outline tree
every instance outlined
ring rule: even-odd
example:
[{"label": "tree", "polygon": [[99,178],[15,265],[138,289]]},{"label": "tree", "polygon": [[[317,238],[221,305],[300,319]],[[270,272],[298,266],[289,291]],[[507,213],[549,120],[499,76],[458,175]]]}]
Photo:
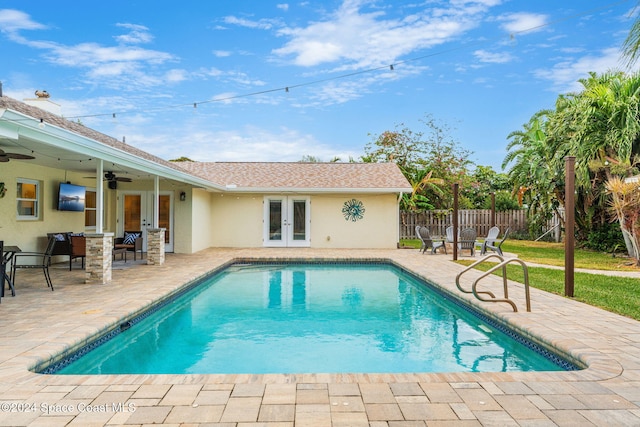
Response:
[{"label": "tree", "polygon": [[576,156],[576,186],[577,190],[576,205],[577,212],[576,221],[578,236],[585,238],[589,233],[607,225],[606,205],[608,200],[605,182],[614,176],[626,176],[634,173],[635,169],[633,158],[637,152],[640,133],[640,74],[627,75],[621,72],[608,72],[602,74],[590,73],[589,78],[579,80],[585,89],[581,92],[559,97],[555,113],[551,116],[548,131],[552,138],[567,147],[566,152]]},{"label": "tree", "polygon": [[312,155],[303,155],[300,161],[298,162],[305,163],[318,163],[322,162],[320,158]]},{"label": "tree", "polygon": [[[487,209],[491,207],[491,193],[495,193],[501,190],[506,191],[512,189],[508,175],[503,173],[498,173],[490,166],[485,166],[477,165],[471,177],[473,181],[470,187],[464,190],[472,203],[474,208],[481,209]],[[501,206],[507,204],[511,206],[515,209],[519,207],[515,199],[507,194],[501,194],[500,199]],[[505,198],[511,197],[512,203],[506,202]]]},{"label": "tree", "polygon": [[627,64],[629,67],[635,64],[640,57],[640,16],[633,23],[628,35],[623,44],[623,55],[627,61]]},{"label": "tree", "polygon": [[412,192],[409,194],[403,194],[401,202],[400,209],[404,211],[411,211],[416,212],[434,209],[434,207],[426,196],[424,196],[425,189],[430,188],[437,192],[441,191],[438,185],[442,185],[443,181],[440,179],[432,177],[432,172],[427,172],[424,170],[417,170],[414,175],[411,175],[407,177],[412,187]]},{"label": "tree", "polygon": [[615,176],[627,176],[637,172],[635,157],[640,147],[640,74],[629,75],[619,72],[610,72],[602,74],[590,73],[589,78],[579,80],[583,87],[582,91],[558,96],[554,110],[541,111],[532,117],[522,130],[513,132],[508,136],[511,140],[503,166],[512,165],[509,174],[515,185],[514,191],[522,193],[529,204],[530,211],[540,223],[551,212],[564,204],[564,160],[567,155],[576,156],[576,232],[582,241],[586,241],[588,235],[607,224],[608,220],[606,211],[607,197],[605,182]]},{"label": "tree", "polygon": [[530,229],[534,233],[553,216],[553,212],[557,213],[563,200],[562,193],[564,186],[564,176],[561,162],[566,154],[566,147],[548,137],[547,132],[549,117],[553,112],[549,110],[542,110],[533,115],[529,122],[524,125],[522,130],[511,132],[508,136],[509,142],[507,146],[508,152],[502,164],[503,169],[509,167],[508,173],[513,185],[513,192],[519,196],[520,202],[526,204],[529,211]]},{"label": "tree", "polygon": [[621,227],[629,255],[635,259],[636,265],[640,266],[640,191],[636,182],[629,182],[617,177],[613,177],[606,182],[606,187],[611,196],[609,204],[609,212],[613,220],[618,220]]},{"label": "tree", "polygon": [[[469,159],[470,152],[462,148],[450,135],[451,130],[448,125],[438,122],[430,115],[419,121],[426,126],[426,132],[414,131],[401,124],[396,126],[394,131],[386,131],[378,135],[372,135],[374,140],[365,146],[365,155],[361,157],[364,162],[393,162],[397,164],[407,179],[414,185],[420,182],[423,177],[429,175],[431,181],[429,185],[420,188],[407,203],[407,207],[416,202],[420,202],[424,208],[429,204],[437,209],[449,209],[452,205],[452,184],[457,181],[464,190],[470,183],[468,168],[472,163]],[[463,206],[466,198],[462,202]]]},{"label": "tree", "polygon": [[187,157],[183,156],[178,158],[169,160],[171,162],[193,162],[193,160]]},{"label": "tree", "polygon": [[395,131],[385,131],[378,135],[369,135],[374,137],[374,141],[368,143],[365,147],[365,155],[361,158],[365,162],[375,163],[382,162],[389,162],[396,163],[401,170],[405,175],[419,169],[420,161],[426,152],[425,142],[422,139],[422,133],[415,133],[411,130],[402,124],[398,124]]}]

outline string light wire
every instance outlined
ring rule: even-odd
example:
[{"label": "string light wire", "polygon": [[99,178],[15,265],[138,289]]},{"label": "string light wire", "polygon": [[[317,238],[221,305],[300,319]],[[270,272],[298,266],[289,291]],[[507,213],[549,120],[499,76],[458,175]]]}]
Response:
[{"label": "string light wire", "polygon": [[[389,70],[394,71],[398,65],[402,65],[427,59],[474,47],[494,43],[504,37],[497,37],[492,39],[489,39],[454,47],[392,63],[321,79],[270,89],[223,97],[200,101],[171,105],[140,110],[126,110],[107,113],[100,113],[85,115],[80,115],[67,117],[67,119],[77,119],[110,116],[115,119],[117,115],[122,115],[138,113],[144,113],[189,107],[195,109],[200,105],[212,103],[224,102],[244,98],[284,91],[288,93],[293,89],[344,79],[364,74],[375,72],[382,70]],[[552,26],[603,10],[612,8],[618,5],[628,2],[630,0],[619,0],[565,17],[542,24],[517,31],[511,32],[508,37],[511,41],[518,35]]]}]

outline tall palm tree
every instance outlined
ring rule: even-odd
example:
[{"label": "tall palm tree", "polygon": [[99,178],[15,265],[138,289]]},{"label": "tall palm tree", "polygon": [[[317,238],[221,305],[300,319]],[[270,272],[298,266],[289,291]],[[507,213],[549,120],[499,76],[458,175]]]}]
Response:
[{"label": "tall palm tree", "polygon": [[561,206],[564,177],[562,164],[567,149],[549,137],[546,130],[550,115],[554,113],[549,110],[538,111],[522,129],[508,134],[509,142],[507,146],[508,152],[501,167],[506,168],[511,165],[508,171],[511,180],[514,185],[514,191],[519,193],[519,197],[525,196],[533,224],[542,225]]},{"label": "tall palm tree", "polygon": [[[629,67],[635,64],[640,58],[640,15],[633,23],[628,35],[623,44],[622,50],[624,58],[625,58]],[[637,5],[634,9],[634,13],[637,8]],[[640,5],[640,2],[637,4]]]}]

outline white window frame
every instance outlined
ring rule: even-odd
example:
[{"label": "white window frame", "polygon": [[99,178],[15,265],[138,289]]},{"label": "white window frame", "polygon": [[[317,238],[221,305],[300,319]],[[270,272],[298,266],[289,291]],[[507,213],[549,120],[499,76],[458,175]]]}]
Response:
[{"label": "white window frame", "polygon": [[[41,185],[40,181],[29,179],[21,178],[17,178],[16,183],[16,215],[17,220],[37,220],[40,218],[41,190]],[[18,184],[31,184],[35,185],[35,199],[26,198],[18,197]],[[34,211],[33,215],[20,215],[19,213],[18,204],[22,201],[30,201],[34,202]]]}]

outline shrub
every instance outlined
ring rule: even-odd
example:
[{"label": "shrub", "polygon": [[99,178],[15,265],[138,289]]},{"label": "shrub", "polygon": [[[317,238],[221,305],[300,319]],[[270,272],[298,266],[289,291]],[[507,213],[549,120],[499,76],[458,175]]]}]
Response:
[{"label": "shrub", "polygon": [[594,229],[587,235],[586,241],[582,242],[582,246],[585,248],[603,252],[625,252],[626,249],[619,223],[615,222],[616,223],[605,223]]}]

